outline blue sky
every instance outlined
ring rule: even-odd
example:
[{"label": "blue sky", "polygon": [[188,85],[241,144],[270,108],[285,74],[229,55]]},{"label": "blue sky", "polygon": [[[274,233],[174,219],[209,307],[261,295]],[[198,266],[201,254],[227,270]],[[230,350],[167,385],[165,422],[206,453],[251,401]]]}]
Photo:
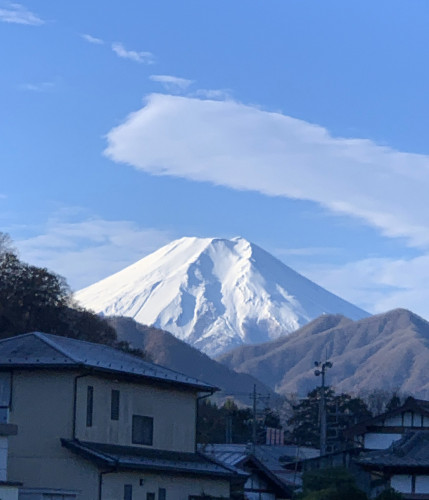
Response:
[{"label": "blue sky", "polygon": [[428,0],[333,1],[298,0],[234,1],[173,0],[64,2],[34,0],[24,3],[0,2],[0,166],[0,229],[11,234],[23,259],[63,274],[75,290],[84,287],[135,261],[169,241],[184,236],[242,236],[265,248],[290,266],[339,295],[374,313],[405,306],[429,319],[429,218],[426,196],[429,185],[428,107],[429,5]]}]

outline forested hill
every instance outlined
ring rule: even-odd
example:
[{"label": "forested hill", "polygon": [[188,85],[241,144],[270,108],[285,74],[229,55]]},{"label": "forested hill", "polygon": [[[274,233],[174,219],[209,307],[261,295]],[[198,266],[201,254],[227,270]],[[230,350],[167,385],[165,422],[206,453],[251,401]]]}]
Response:
[{"label": "forested hill", "polygon": [[102,343],[127,350],[136,354],[143,355],[141,351],[130,349],[126,342],[119,342],[114,328],[96,314],[78,306],[73,300],[70,288],[64,278],[44,268],[37,267],[21,261],[14,250],[7,235],[0,233],[0,338],[4,338],[33,331],[39,331],[93,342]]},{"label": "forested hill", "polygon": [[217,394],[218,399],[223,399],[228,396],[233,398],[246,406],[251,402],[250,395],[255,384],[258,392],[264,395],[270,395],[272,401],[278,397],[273,390],[252,376],[244,373],[237,373],[221,363],[217,362],[195,348],[178,339],[169,332],[138,323],[130,318],[116,317],[106,319],[115,329],[119,339],[127,342],[133,347],[143,350],[150,358],[154,362],[179,372],[186,373],[191,376],[219,387],[223,391]]}]

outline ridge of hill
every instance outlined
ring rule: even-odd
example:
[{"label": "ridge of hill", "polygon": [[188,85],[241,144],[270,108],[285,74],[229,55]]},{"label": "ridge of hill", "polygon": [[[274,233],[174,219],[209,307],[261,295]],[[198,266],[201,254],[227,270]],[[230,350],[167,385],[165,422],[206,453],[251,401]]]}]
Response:
[{"label": "ridge of hill", "polygon": [[377,389],[398,390],[418,397],[429,398],[429,322],[406,309],[396,309],[389,312],[354,321],[339,315],[326,315],[318,318],[289,335],[257,346],[241,346],[215,359],[241,373],[251,374],[281,394],[296,393],[304,395],[321,382],[314,376],[314,362],[329,359],[334,365],[327,373],[327,383],[341,392],[357,393]]},{"label": "ridge of hill", "polygon": [[107,318],[108,323],[115,329],[119,340],[128,342],[131,347],[143,350],[149,357],[151,361],[171,369],[191,376],[220,388],[221,392],[217,393],[216,399],[224,399],[229,395],[246,406],[250,404],[250,395],[256,383],[257,392],[275,397],[274,391],[249,374],[238,373],[224,365],[210,358],[199,350],[176,338],[169,332],[152,327],[140,324],[130,318],[120,317]]}]

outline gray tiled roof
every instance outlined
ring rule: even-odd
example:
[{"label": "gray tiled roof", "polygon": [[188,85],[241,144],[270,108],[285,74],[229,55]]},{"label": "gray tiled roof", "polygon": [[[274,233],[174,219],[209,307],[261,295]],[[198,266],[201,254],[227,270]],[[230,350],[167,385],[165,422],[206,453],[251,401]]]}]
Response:
[{"label": "gray tiled roof", "polygon": [[[292,445],[257,445],[255,448],[255,457],[271,469],[279,468],[279,464],[316,457],[320,454],[319,450],[311,448]],[[245,459],[252,451],[251,445],[241,444],[209,444],[205,445],[199,445],[202,452],[219,460],[226,464],[234,465]]]},{"label": "gray tiled roof", "polygon": [[145,361],[139,357],[108,346],[39,332],[25,334],[0,340],[0,368],[11,367],[57,367],[84,367],[99,371],[120,374],[162,382],[171,383],[194,388],[198,390],[211,392],[217,389],[211,385],[199,380],[149,362]]},{"label": "gray tiled roof", "polygon": [[[320,452],[316,449],[305,447],[300,447],[293,445],[256,445],[254,452],[255,458],[281,481],[286,484],[300,484],[300,475],[292,471],[283,468],[284,464],[319,456]],[[237,466],[248,458],[253,451],[251,445],[241,444],[208,444],[199,446],[200,451],[206,455],[212,457],[226,465],[233,466]]]},{"label": "gray tiled roof", "polygon": [[217,463],[198,453],[191,453],[168,451],[135,447],[133,446],[122,446],[61,439],[62,445],[74,452],[89,459],[106,466],[114,466],[119,469],[140,470],[152,470],[173,473],[229,477],[238,476],[246,477],[247,475],[239,471],[229,468]]},{"label": "gray tiled roof", "polygon": [[375,451],[366,453],[359,458],[358,462],[363,465],[389,467],[420,468],[422,467],[429,468],[429,431],[417,431],[405,434],[403,438],[393,443],[391,447],[386,450]]}]

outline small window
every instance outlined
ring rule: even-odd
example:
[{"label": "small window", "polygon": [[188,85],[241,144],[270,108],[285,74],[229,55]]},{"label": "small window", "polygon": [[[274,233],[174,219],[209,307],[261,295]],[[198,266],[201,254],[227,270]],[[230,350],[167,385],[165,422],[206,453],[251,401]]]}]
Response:
[{"label": "small window", "polygon": [[112,390],[111,393],[111,420],[119,420],[119,411],[120,395],[120,391],[118,390]]},{"label": "small window", "polygon": [[153,492],[147,492],[146,496],[146,500],[155,500],[155,493]]},{"label": "small window", "polygon": [[132,500],[132,485],[129,484],[125,484],[124,487],[124,500]]},{"label": "small window", "polygon": [[159,488],[158,493],[158,500],[166,500],[166,489],[164,488]]},{"label": "small window", "polygon": [[93,394],[94,390],[93,386],[87,386],[87,405],[86,422],[86,426],[88,427],[92,427],[93,423]]},{"label": "small window", "polygon": [[153,418],[145,416],[137,415],[133,415],[132,420],[132,443],[136,444],[151,445],[153,444]]}]

